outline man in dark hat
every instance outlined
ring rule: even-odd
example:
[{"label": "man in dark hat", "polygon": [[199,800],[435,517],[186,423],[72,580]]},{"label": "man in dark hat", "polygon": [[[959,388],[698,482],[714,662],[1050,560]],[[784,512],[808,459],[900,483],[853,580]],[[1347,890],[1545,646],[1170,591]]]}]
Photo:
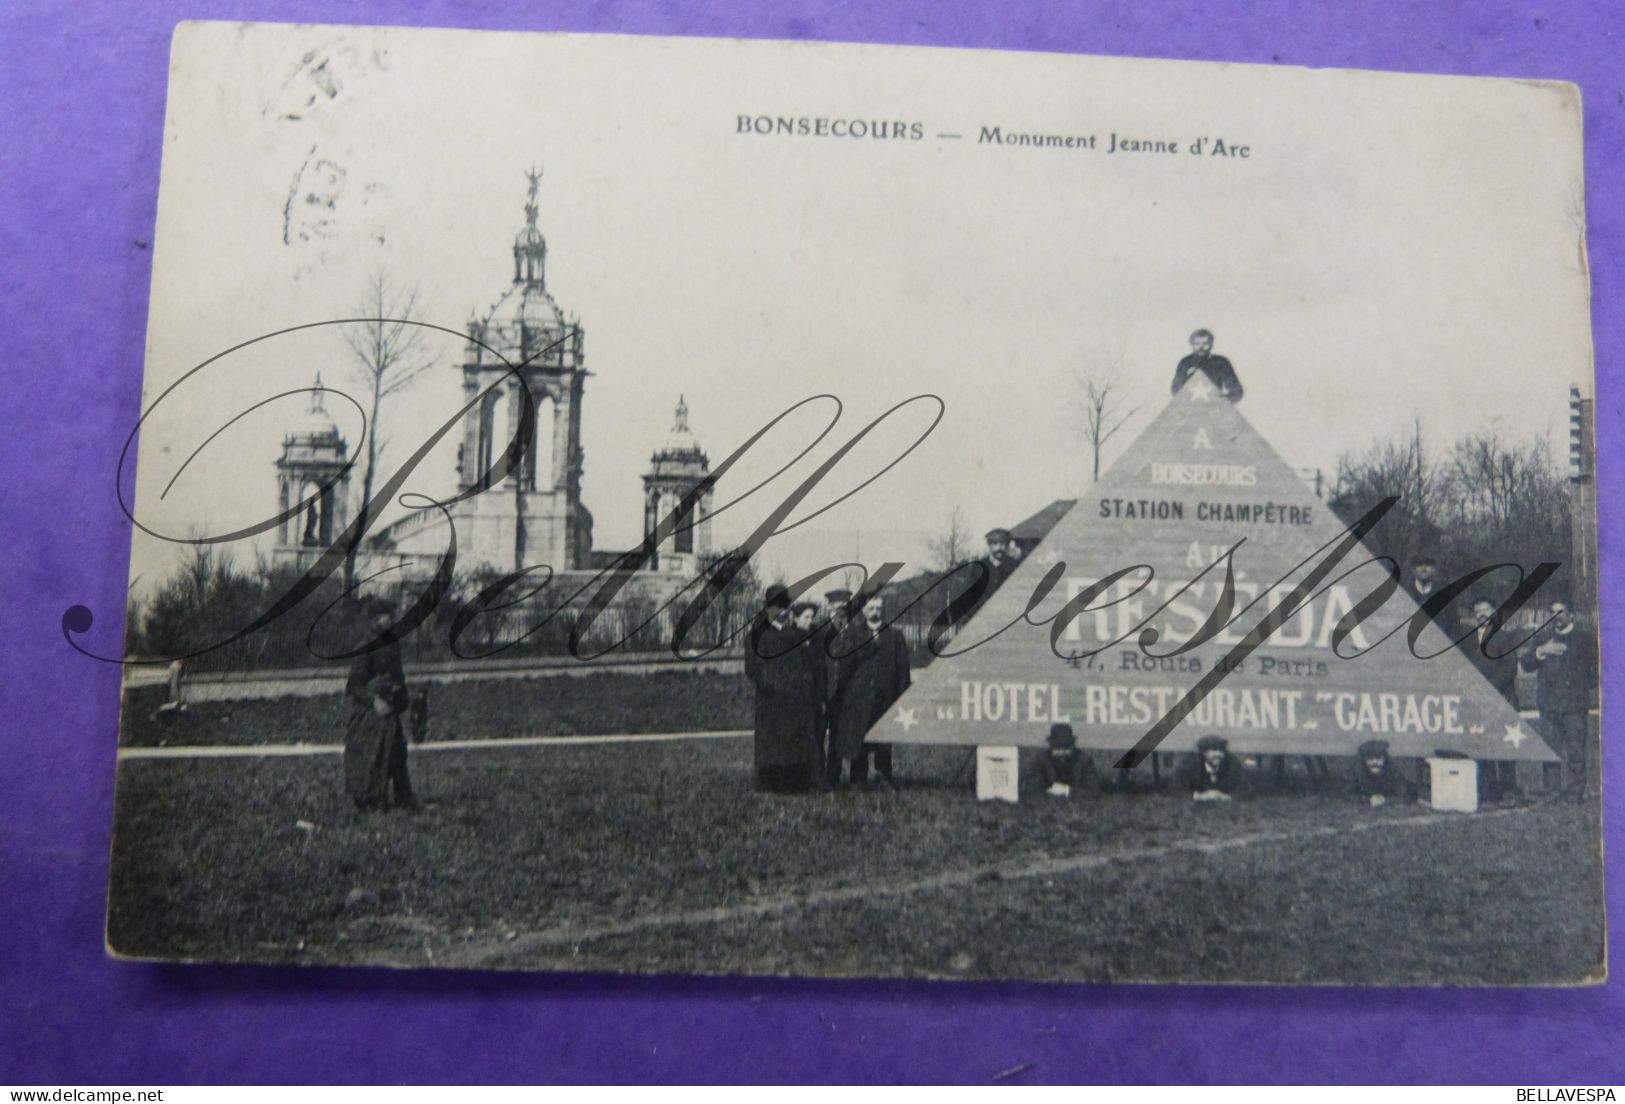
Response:
[{"label": "man in dark hat", "polygon": [[[1424,550],[1417,553],[1411,558],[1409,575],[1402,580],[1402,585],[1418,607],[1423,607],[1431,598],[1436,598],[1440,589],[1438,562],[1433,554]],[[1429,620],[1453,639],[1459,632],[1457,617],[1449,605],[1433,611]],[[1424,765],[1418,760],[1414,765],[1413,783],[1419,790],[1432,784]]]},{"label": "man in dark hat", "polygon": [[1190,335],[1191,354],[1181,359],[1177,365],[1170,392],[1175,395],[1196,376],[1201,375],[1223,397],[1234,403],[1242,399],[1243,389],[1231,364],[1225,357],[1212,355],[1214,336],[1208,329],[1198,329]]},{"label": "man in dark hat", "polygon": [[[1498,626],[1493,623],[1496,605],[1489,597],[1478,595],[1471,600],[1473,632],[1461,645],[1473,666],[1515,711],[1518,707],[1516,681],[1519,663],[1516,651],[1507,637],[1495,638],[1494,631]],[[1479,792],[1481,803],[1498,802],[1516,802],[1522,800],[1515,760],[1487,760],[1480,763]]]},{"label": "man in dark hat", "polygon": [[[1431,598],[1435,598],[1440,589],[1440,570],[1438,562],[1432,554],[1424,552],[1416,555],[1412,560],[1410,577],[1404,584],[1407,591],[1419,606],[1423,605]],[[1447,605],[1433,612],[1431,620],[1454,637],[1458,619],[1452,615],[1452,607]]]},{"label": "man in dark hat", "polygon": [[1051,726],[1046,742],[1048,750],[1038,762],[1035,772],[1037,785],[1047,795],[1064,798],[1087,796],[1094,793],[1098,787],[1093,764],[1089,756],[1077,747],[1075,735],[1071,726],[1065,723],[1056,723]]},{"label": "man in dark hat", "polygon": [[1592,692],[1597,682],[1597,650],[1594,632],[1580,626],[1566,597],[1558,597],[1549,602],[1550,621],[1536,636],[1534,646],[1525,653],[1521,664],[1526,670],[1539,672],[1537,700],[1542,734],[1560,755],[1562,764],[1545,764],[1546,791],[1551,792],[1560,777],[1560,796],[1567,801],[1583,801],[1587,788],[1590,739],[1588,721]]},{"label": "man in dark hat", "polygon": [[806,786],[806,735],[803,727],[808,710],[818,704],[809,700],[804,678],[805,656],[797,651],[799,640],[790,621],[790,599],[786,587],[775,584],[764,593],[764,606],[750,632],[744,655],[746,674],[755,691],[753,760],[757,789],[776,792],[790,792]]},{"label": "man in dark hat", "polygon": [[1438,588],[1437,576],[1438,568],[1437,560],[1429,553],[1420,553],[1412,558],[1411,578],[1406,584],[1407,589],[1419,605],[1436,592]]},{"label": "man in dark hat", "polygon": [[1374,807],[1379,807],[1392,800],[1415,800],[1415,789],[1393,768],[1387,741],[1373,739],[1360,744],[1357,750],[1359,762],[1354,785],[1356,795]]},{"label": "man in dark hat", "polygon": [[871,754],[881,782],[895,790],[891,745],[867,739],[871,728],[880,722],[911,682],[907,642],[900,631],[884,622],[884,602],[879,595],[868,595],[863,604],[863,617],[850,625],[833,646],[839,663],[838,686],[830,728],[829,777],[831,784],[839,783],[843,761],[848,763],[849,778],[854,784],[868,779]]},{"label": "man in dark hat", "polygon": [[[346,696],[351,706],[346,725],[343,766],[347,792],[360,810],[373,811],[396,807],[415,811],[417,804],[407,769],[407,747],[401,719],[411,702],[405,681],[398,641],[392,641],[355,658],[346,680]],[[361,606],[376,639],[383,637],[395,623],[395,608],[387,599],[375,596],[364,599]]]},{"label": "man in dark hat", "polygon": [[1227,740],[1215,735],[1204,735],[1197,742],[1197,754],[1186,762],[1181,774],[1181,785],[1192,794],[1194,800],[1215,801],[1228,801],[1240,784],[1240,768],[1235,758],[1229,753]]}]

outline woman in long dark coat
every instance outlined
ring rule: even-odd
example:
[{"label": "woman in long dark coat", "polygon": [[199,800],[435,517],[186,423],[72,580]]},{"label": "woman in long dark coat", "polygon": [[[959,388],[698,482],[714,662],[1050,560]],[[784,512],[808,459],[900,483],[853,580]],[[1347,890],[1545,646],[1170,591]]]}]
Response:
[{"label": "woman in long dark coat", "polygon": [[[352,664],[345,688],[349,705],[343,761],[346,789],[353,801],[364,811],[395,806],[411,809],[417,807],[406,764],[406,742],[401,719],[410,702],[397,642],[361,654]],[[382,634],[393,624],[393,609],[388,602],[375,598],[364,606],[375,631]]]}]

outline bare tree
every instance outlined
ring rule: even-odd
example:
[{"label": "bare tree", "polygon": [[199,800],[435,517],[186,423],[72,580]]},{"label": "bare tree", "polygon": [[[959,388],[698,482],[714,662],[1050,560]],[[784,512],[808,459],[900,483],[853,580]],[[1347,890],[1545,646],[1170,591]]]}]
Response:
[{"label": "bare tree", "polygon": [[[413,322],[417,291],[404,292],[392,286],[389,276],[379,270],[370,277],[363,298],[355,313],[357,320],[344,328],[344,338],[356,359],[358,373],[369,397],[366,451],[360,493],[361,510],[373,512],[372,499],[378,458],[384,446],[380,431],[383,400],[414,381],[432,363],[421,355],[420,344],[424,330]],[[347,553],[345,573],[347,583],[353,583],[359,544],[352,544]]]},{"label": "bare tree", "polygon": [[1562,481],[1549,462],[1549,441],[1542,435],[1521,446],[1504,440],[1495,431],[1468,434],[1456,443],[1447,470],[1462,522],[1504,530],[1518,520],[1531,521],[1530,513],[1540,514],[1544,505],[1562,496]]},{"label": "bare tree", "polygon": [[1438,554],[1439,533],[1430,519],[1440,512],[1432,508],[1441,480],[1441,474],[1424,463],[1416,424],[1400,435],[1374,442],[1360,453],[1346,453],[1339,457],[1329,501],[1347,522],[1359,517],[1389,496],[1399,499],[1396,505],[1366,537],[1366,544],[1380,554],[1391,556],[1406,569],[1418,553]]},{"label": "bare tree", "polygon": [[1414,509],[1425,524],[1429,504],[1428,500],[1425,458],[1419,415],[1413,415],[1413,447],[1415,476]]},{"label": "bare tree", "polygon": [[689,647],[741,646],[744,632],[762,605],[760,576],[748,550],[734,549],[721,553],[714,553],[702,560],[700,574],[705,579],[704,590],[710,593],[711,600],[696,622],[685,613],[677,622]]},{"label": "bare tree", "polygon": [[1507,561],[1531,564],[1544,560],[1567,561],[1570,557],[1569,496],[1566,480],[1552,460],[1548,438],[1539,435],[1522,442],[1508,440],[1494,431],[1470,433],[1456,442],[1444,470],[1446,524],[1475,561],[1486,563]]},{"label": "bare tree", "polygon": [[1564,479],[1551,458],[1549,441],[1541,435],[1515,442],[1492,430],[1469,433],[1454,442],[1441,459],[1428,461],[1422,453],[1422,437],[1415,423],[1407,431],[1340,458],[1331,502],[1345,521],[1354,520],[1386,497],[1397,496],[1400,502],[1365,539],[1369,547],[1406,565],[1422,551],[1442,558],[1452,570],[1465,570],[1503,562],[1516,562],[1527,568],[1546,560],[1564,561],[1568,556],[1568,498]]},{"label": "bare tree", "polygon": [[960,565],[967,557],[972,548],[972,542],[969,532],[964,526],[960,508],[956,506],[952,510],[941,532],[928,540],[928,546],[934,570],[945,573]]},{"label": "bare tree", "polygon": [[1083,416],[1085,436],[1090,443],[1092,454],[1092,482],[1099,479],[1103,449],[1138,410],[1137,406],[1123,409],[1124,389],[1121,354],[1113,354],[1088,358],[1101,364],[1099,368],[1086,367],[1077,373]]}]

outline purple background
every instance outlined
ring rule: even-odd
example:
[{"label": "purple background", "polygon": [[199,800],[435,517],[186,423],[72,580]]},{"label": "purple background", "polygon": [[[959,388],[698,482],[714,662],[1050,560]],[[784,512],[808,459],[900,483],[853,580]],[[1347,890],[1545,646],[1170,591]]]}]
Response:
[{"label": "purple background", "polygon": [[[1012,1080],[1590,1083],[1625,1080],[1625,985],[1554,991],[1369,991],[667,979],[154,966],[113,962],[101,952],[119,679],[115,669],[74,655],[57,628],[63,609],[84,602],[98,615],[90,646],[116,651],[128,556],[128,529],[113,497],[113,469],[138,407],[170,29],[183,17],[862,41],[1569,79],[1583,88],[1598,390],[1599,466],[1611,478],[1625,440],[1620,428],[1622,209],[1616,186],[1625,163],[1625,16],[1616,0],[1466,6],[1403,3],[1342,8],[1295,3],[883,3],[656,0],[564,0],[551,4],[258,2],[52,3],[12,0],[0,15],[0,308],[4,317],[7,432],[0,436],[0,529],[9,558],[0,605],[5,664],[0,670],[0,1083],[883,1080],[982,1081],[1021,1063],[1035,1063]],[[1618,486],[1604,492],[1602,547],[1607,655],[1621,648]],[[1621,944],[1624,762],[1608,761],[1611,930]],[[1622,679],[1610,668],[1603,693],[1616,702]]]}]

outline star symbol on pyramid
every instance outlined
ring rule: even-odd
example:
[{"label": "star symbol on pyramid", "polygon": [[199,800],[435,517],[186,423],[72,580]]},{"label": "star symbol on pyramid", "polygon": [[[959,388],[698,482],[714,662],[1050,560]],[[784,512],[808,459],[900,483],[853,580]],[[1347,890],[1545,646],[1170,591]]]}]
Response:
[{"label": "star symbol on pyramid", "polygon": [[1217,391],[1208,379],[1205,374],[1196,374],[1190,380],[1182,389],[1191,396],[1192,401],[1203,402],[1209,401]]},{"label": "star symbol on pyramid", "polygon": [[1521,723],[1505,724],[1505,732],[1504,741],[1511,744],[1516,748],[1521,748],[1521,744],[1527,735],[1521,728]]},{"label": "star symbol on pyramid", "polygon": [[909,731],[915,725],[919,723],[916,716],[917,709],[912,708],[904,709],[900,707],[895,717],[894,721],[902,726],[905,732]]}]

